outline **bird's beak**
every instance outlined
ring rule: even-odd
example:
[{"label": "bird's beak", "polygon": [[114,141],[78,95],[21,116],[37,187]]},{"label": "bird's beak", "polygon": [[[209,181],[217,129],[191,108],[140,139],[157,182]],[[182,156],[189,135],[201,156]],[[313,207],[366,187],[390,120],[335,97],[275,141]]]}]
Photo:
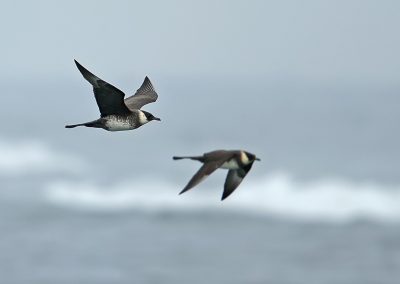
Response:
[{"label": "bird's beak", "polygon": [[156,117],[155,116],[153,120],[161,121],[161,119]]},{"label": "bird's beak", "polygon": [[261,161],[261,159],[259,158],[255,158],[256,161]]}]

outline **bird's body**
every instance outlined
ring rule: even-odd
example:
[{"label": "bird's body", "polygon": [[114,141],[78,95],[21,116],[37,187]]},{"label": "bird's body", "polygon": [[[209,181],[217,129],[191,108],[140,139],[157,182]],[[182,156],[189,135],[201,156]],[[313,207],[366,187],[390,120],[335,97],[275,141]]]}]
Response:
[{"label": "bird's body", "polygon": [[239,185],[253,165],[254,161],[259,160],[254,154],[241,150],[218,150],[206,153],[201,156],[195,156],[173,157],[174,160],[185,159],[190,159],[199,161],[203,163],[203,165],[181,192],[181,194],[191,189],[202,181],[218,168],[229,169],[228,174],[225,182],[223,195],[222,196],[222,200],[228,197]]},{"label": "bird's body", "polygon": [[109,131],[118,131],[131,130],[141,126],[142,125],[144,124],[137,123],[138,121],[138,116],[137,114],[135,115],[122,116],[120,115],[111,115],[104,118],[102,119],[105,121],[104,126],[105,124],[105,129]]},{"label": "bird's body", "polygon": [[235,170],[239,169],[243,167],[244,167],[250,163],[252,163],[247,156],[245,151],[234,151],[236,152],[231,159],[223,163],[221,167],[220,168],[224,169]]},{"label": "bird's body", "polygon": [[131,115],[126,116],[116,115],[110,115],[104,118],[105,122],[105,126],[106,130],[111,131],[117,131],[130,130],[135,129],[143,125],[148,122],[143,112],[139,110],[134,110]]},{"label": "bird's body", "polygon": [[98,128],[102,128],[109,131],[122,131],[135,129],[153,120],[161,120],[158,118],[153,116],[152,114],[140,109],[144,105],[156,101],[158,96],[147,76],[141,86],[134,95],[124,100],[125,94],[115,87],[99,78],[86,69],[76,61],[75,62],[78,68],[86,80],[92,84],[94,93],[101,115],[99,119],[89,122],[71,125],[67,125],[66,128],[73,128],[78,126],[82,126]]},{"label": "bird's body", "polygon": [[140,110],[133,110],[131,114],[125,115],[108,115],[100,118],[94,121],[80,124],[72,125],[67,125],[66,128],[72,128],[78,126],[84,126],[89,127],[102,128],[108,131],[122,131],[135,129],[149,122],[144,112]]}]

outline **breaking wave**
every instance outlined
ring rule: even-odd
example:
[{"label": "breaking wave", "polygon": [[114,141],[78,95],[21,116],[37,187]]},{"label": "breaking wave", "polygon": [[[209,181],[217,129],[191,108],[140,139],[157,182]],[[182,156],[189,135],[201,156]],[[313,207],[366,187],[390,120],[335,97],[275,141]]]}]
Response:
[{"label": "breaking wave", "polygon": [[83,170],[87,167],[86,163],[79,158],[66,153],[62,153],[54,150],[40,141],[23,141],[15,142],[0,140],[0,175],[14,176],[24,174],[52,173],[57,172],[79,172]]},{"label": "breaking wave", "polygon": [[379,220],[394,222],[400,222],[400,185],[392,188],[370,183],[359,183],[336,179],[325,179],[313,182],[300,182],[293,180],[288,174],[275,173],[257,181],[245,180],[233,195],[223,202],[219,201],[223,188],[208,188],[205,183],[181,196],[177,195],[181,188],[170,183],[162,182],[126,182],[114,185],[106,188],[90,182],[71,183],[62,181],[49,184],[45,189],[45,196],[48,201],[63,206],[88,210],[117,210],[176,211],[180,210],[189,211],[213,210],[223,212],[231,211],[304,220],[340,222],[360,219]]}]

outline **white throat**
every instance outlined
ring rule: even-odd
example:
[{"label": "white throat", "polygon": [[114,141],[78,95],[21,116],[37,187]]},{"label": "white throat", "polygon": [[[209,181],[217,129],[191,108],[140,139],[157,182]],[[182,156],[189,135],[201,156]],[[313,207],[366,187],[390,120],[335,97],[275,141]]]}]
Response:
[{"label": "white throat", "polygon": [[245,165],[249,164],[250,162],[249,158],[248,157],[244,151],[241,151],[241,157],[240,155],[241,162]]},{"label": "white throat", "polygon": [[149,121],[146,116],[142,111],[138,110],[139,120],[140,124],[142,125],[148,123]]}]

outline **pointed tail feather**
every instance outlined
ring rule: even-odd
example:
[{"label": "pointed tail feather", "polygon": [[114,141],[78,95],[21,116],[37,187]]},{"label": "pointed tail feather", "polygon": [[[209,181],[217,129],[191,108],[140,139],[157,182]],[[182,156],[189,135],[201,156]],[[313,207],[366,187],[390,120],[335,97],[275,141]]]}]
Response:
[{"label": "pointed tail feather", "polygon": [[67,125],[66,124],[65,128],[74,128],[80,126],[85,126],[85,124],[83,123],[81,124]]},{"label": "pointed tail feather", "polygon": [[201,156],[173,156],[173,160],[189,159],[200,161],[202,162],[203,161],[203,157]]},{"label": "pointed tail feather", "polygon": [[92,127],[97,128],[101,128],[103,127],[100,119],[96,120],[90,122],[82,123],[71,125],[66,125],[65,128],[74,128],[80,126]]},{"label": "pointed tail feather", "polygon": [[175,156],[172,157],[174,161],[175,160],[186,159],[190,157]]}]

